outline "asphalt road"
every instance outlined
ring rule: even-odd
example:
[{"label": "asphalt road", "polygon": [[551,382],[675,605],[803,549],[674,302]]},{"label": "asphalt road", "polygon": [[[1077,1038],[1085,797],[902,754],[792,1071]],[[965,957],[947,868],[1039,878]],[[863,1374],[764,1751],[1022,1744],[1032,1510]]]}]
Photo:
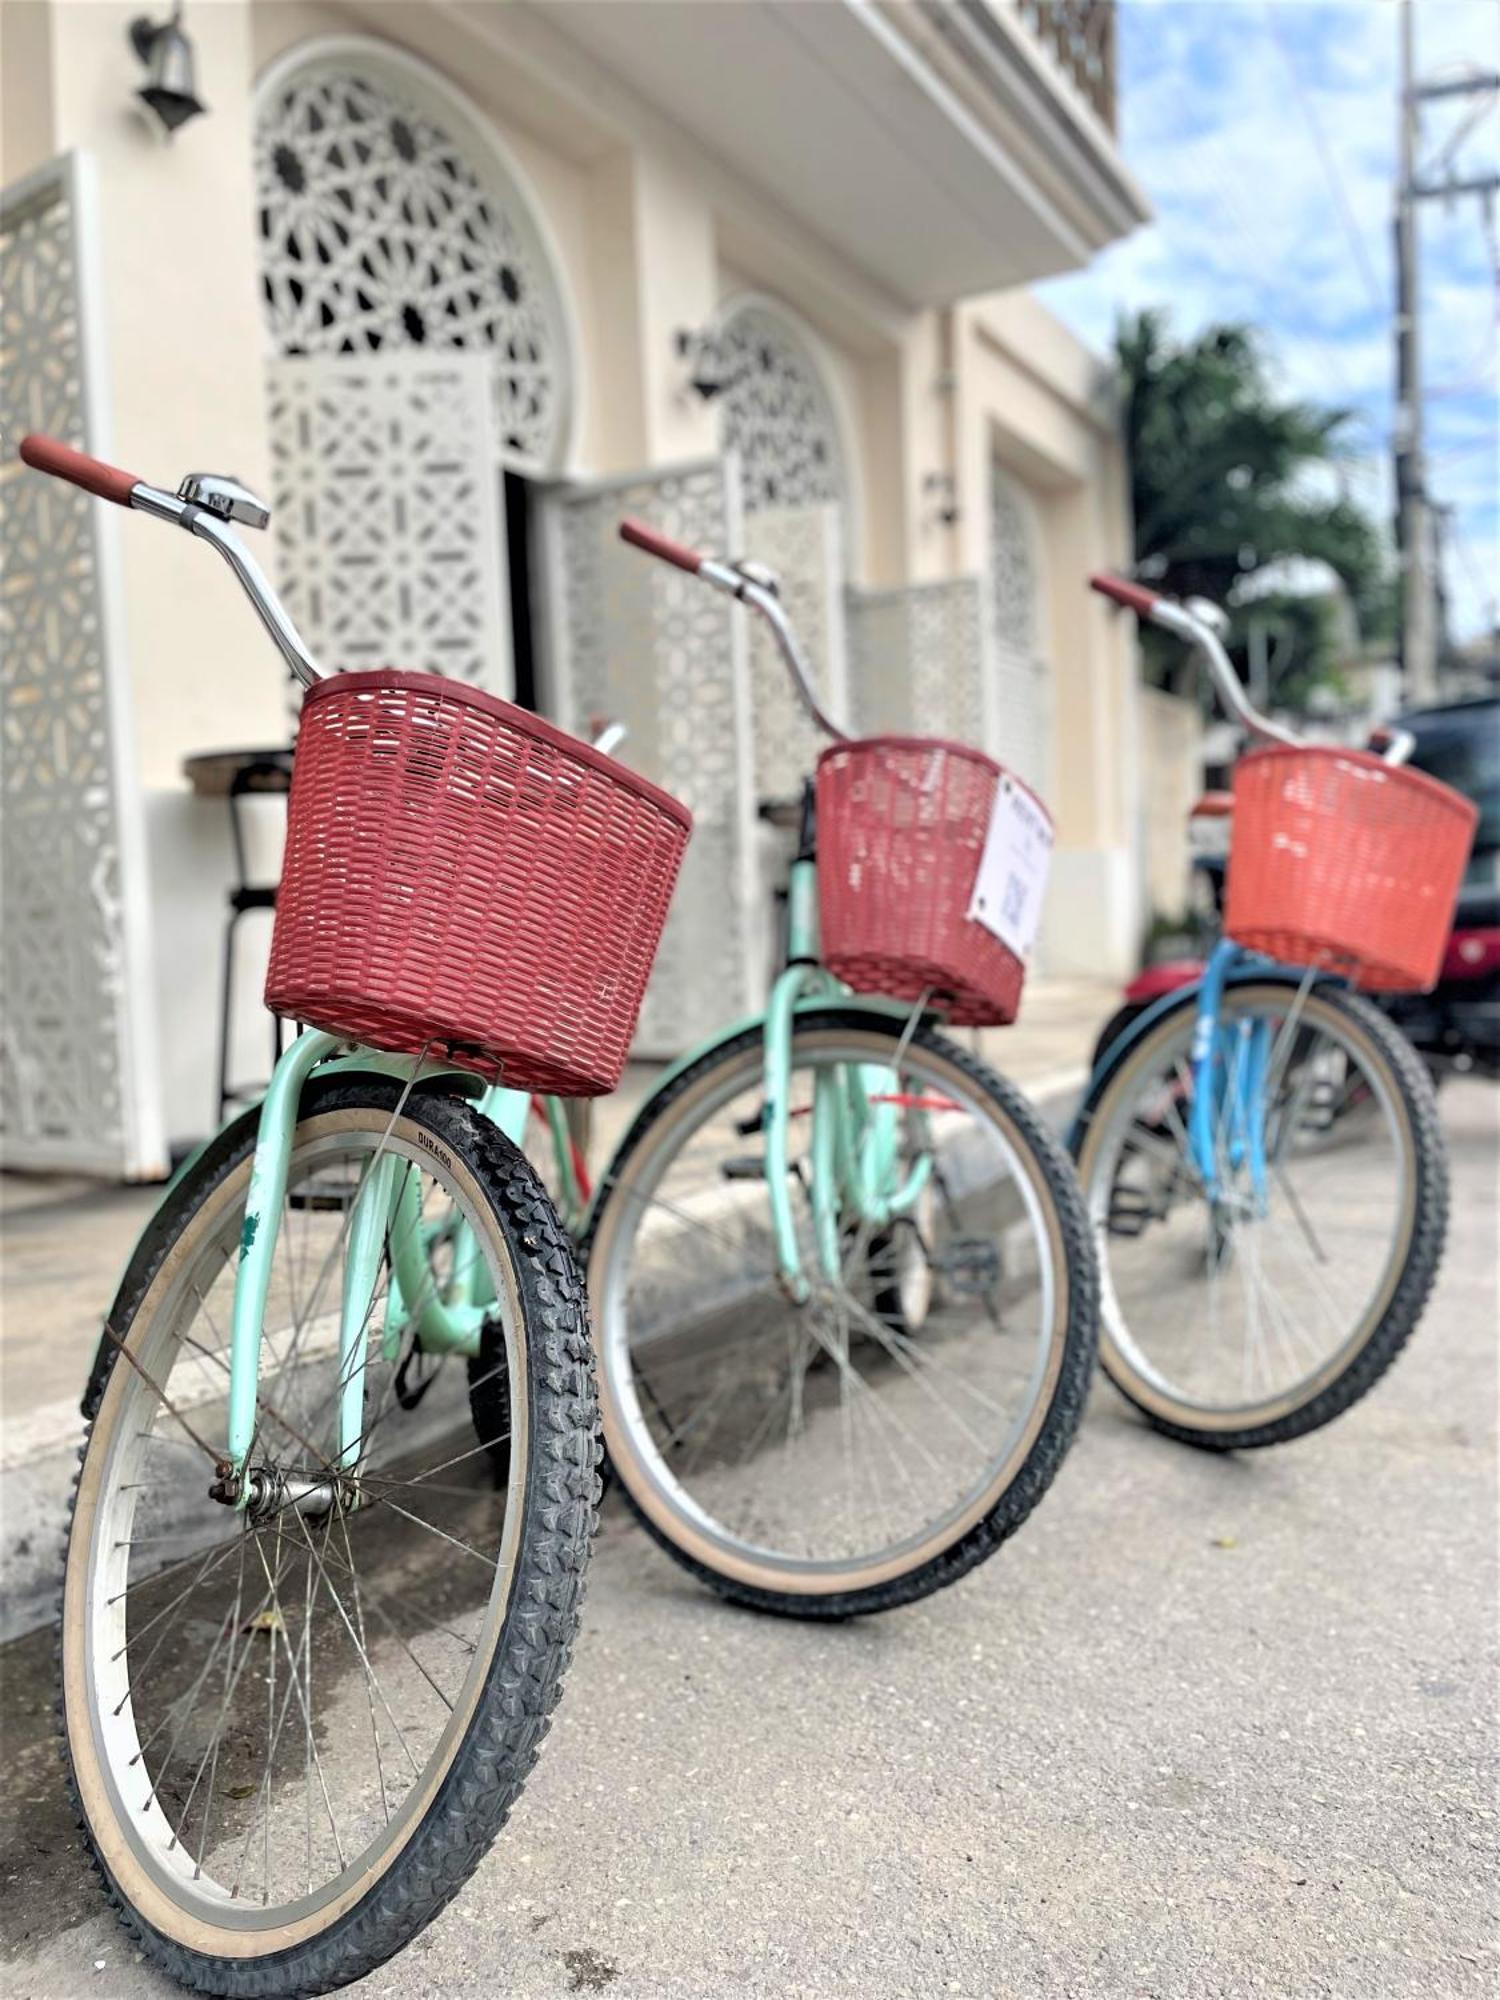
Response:
[{"label": "asphalt road", "polygon": [[[456,1905],[359,1994],[529,1996],[934,1995],[1429,2000],[1494,1994],[1497,1980],[1496,1729],[1496,1093],[1460,1084],[1444,1096],[1456,1174],[1455,1226],[1439,1291],[1406,1357],[1368,1400],[1335,1426],[1296,1446],[1236,1461],[1197,1456],[1152,1436],[1102,1387],[1056,1488],[1018,1539],[961,1587],[886,1619],[827,1630],[774,1623],[719,1607],[611,1511],[595,1555],[584,1638],[551,1741],[508,1829]],[[70,1835],[48,1738],[50,1634],[38,1634],[3,1653],[5,1988],[16,1996],[166,1994],[100,1906]]]}]

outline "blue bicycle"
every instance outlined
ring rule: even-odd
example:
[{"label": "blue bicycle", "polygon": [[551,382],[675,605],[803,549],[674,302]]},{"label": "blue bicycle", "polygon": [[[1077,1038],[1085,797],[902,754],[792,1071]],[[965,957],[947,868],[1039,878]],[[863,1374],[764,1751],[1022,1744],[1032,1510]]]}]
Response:
[{"label": "blue bicycle", "polygon": [[[1225,1450],[1281,1443],[1325,1425],[1366,1393],[1395,1359],[1423,1311],[1441,1259],[1448,1211],[1448,1171],[1432,1085],[1421,1059],[1381,1012],[1334,973],[1265,956],[1227,938],[1213,949],[1199,978],[1142,1009],[1102,1046],[1070,1137],[1100,1257],[1102,1365],[1109,1378],[1158,1430],[1202,1448]],[[1299,740],[1251,708],[1215,632],[1202,616],[1139,587],[1101,576],[1094,586],[1197,647],[1229,709],[1255,737],[1300,751]],[[1410,741],[1393,734],[1386,745],[1386,765],[1402,761]]]}]

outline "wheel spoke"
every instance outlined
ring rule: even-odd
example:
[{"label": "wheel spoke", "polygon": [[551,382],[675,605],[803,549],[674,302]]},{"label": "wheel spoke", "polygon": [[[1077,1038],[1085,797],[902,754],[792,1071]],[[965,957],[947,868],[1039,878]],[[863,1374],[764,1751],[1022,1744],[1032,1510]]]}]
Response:
[{"label": "wheel spoke", "polygon": [[[1395,1087],[1374,1069],[1339,1006],[1308,974],[1293,993],[1226,993],[1215,1049],[1211,1127],[1217,1189],[1212,1208],[1199,1192],[1186,1118],[1196,1077],[1188,1062],[1192,1011],[1170,1018],[1117,1072],[1094,1111],[1085,1149],[1093,1215],[1111,1219],[1097,1237],[1108,1268],[1106,1330],[1111,1350],[1154,1409],[1164,1402],[1174,1422],[1188,1428],[1222,1410],[1249,1425],[1296,1407],[1365,1323],[1401,1243],[1401,1190],[1407,1169]],[[1336,1142],[1351,1103],[1371,1107],[1372,1123],[1361,1109],[1357,1144]],[[1248,1086],[1253,1034],[1268,1052],[1253,1103]],[[1189,1176],[1175,1187],[1161,1139],[1171,1134]],[[1258,1180],[1251,1170],[1260,1140],[1266,1165]]]},{"label": "wheel spoke", "polygon": [[[637,1129],[636,1146],[601,1190],[590,1279],[601,1326],[603,1378],[629,1447],[620,1473],[638,1496],[653,1487],[656,1517],[680,1518],[701,1561],[702,1522],[773,1582],[778,1569],[818,1568],[820,1590],[948,1532],[946,1524],[988,1490],[991,1506],[1046,1375],[1040,1359],[1059,1334],[1060,1283],[1040,1211],[1053,1196],[1046,1175],[1022,1166],[1014,1125],[998,1116],[986,1087],[942,1054],[918,1011],[889,1034],[874,1028],[843,1048],[829,1031],[814,1055],[799,1033],[784,1099],[794,1110],[830,1103],[848,1123],[814,1167],[814,1117],[791,1117],[788,1160],[791,1218],[813,1297],[799,1306],[782,1295],[763,1154],[767,1123],[762,1047],[749,1039],[683,1101]],[[839,1263],[822,1272],[815,1194],[826,1255],[831,1208]]]},{"label": "wheel spoke", "polygon": [[[479,1476],[469,1463],[517,1443],[498,1403],[484,1440],[466,1443],[427,1423],[408,1432],[383,1331],[404,1231],[443,1211],[469,1225],[461,1250],[449,1231],[426,1238],[422,1283],[402,1302],[404,1350],[424,1304],[474,1267],[491,1271],[498,1346],[469,1386],[509,1384],[530,1353],[525,1325],[511,1327],[506,1300],[529,1296],[505,1270],[519,1254],[481,1156],[466,1182],[401,1138],[387,1097],[366,1130],[333,1123],[314,1141],[298,1136],[271,1253],[252,1446],[232,1510],[220,1508],[231,1374],[228,1299],[236,1281],[247,1177],[222,1174],[181,1213],[202,1215],[178,1273],[151,1294],[153,1319],[121,1320],[124,1390],[114,1383],[89,1449],[106,1450],[88,1583],[110,1647],[101,1655],[103,1756],[136,1776],[118,1788],[148,1848],[176,1857],[170,1893],[213,1925],[224,1901],[248,1900],[267,1910],[327,1897],[355,1865],[378,1872],[382,1854],[398,1857],[403,1803],[425,1781],[434,1757],[455,1755],[454,1718],[466,1714],[505,1631],[518,1554],[531,1543],[508,1522],[513,1499],[528,1486]],[[388,1143],[401,1150],[417,1200],[415,1219],[392,1220],[347,1318],[360,1337],[338,1344],[354,1192]],[[357,1466],[345,1464],[335,1416],[356,1369],[365,1377]],[[553,1423],[562,1392],[541,1387]],[[523,1371],[514,1392],[533,1394]]]}]

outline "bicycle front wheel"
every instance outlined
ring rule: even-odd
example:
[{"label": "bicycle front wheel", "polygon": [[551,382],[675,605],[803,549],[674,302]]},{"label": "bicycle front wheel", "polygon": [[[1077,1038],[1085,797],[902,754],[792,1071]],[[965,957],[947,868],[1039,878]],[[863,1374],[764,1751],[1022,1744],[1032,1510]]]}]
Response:
[{"label": "bicycle front wheel", "polygon": [[[1124,1058],[1081,1119],[1077,1156],[1101,1264],[1101,1363],[1112,1382],[1156,1427],[1185,1442],[1220,1451],[1285,1442],[1326,1424],[1366,1393],[1394,1360],[1421,1314],[1440,1260],[1448,1215],[1446,1158],[1431,1084],[1411,1046],[1370,1003],[1334,985],[1267,980],[1227,988],[1206,1083],[1215,1175],[1207,1187],[1193,1144],[1195,1000],[1187,995]],[[1244,1066],[1257,1044],[1264,1053],[1264,1078],[1247,1093]]]},{"label": "bicycle front wheel", "polygon": [[[230,1313],[255,1140],[253,1114],[226,1129],[169,1195],[112,1312],[67,1545],[60,1650],[68,1766],[87,1839],[109,1893],[150,1957],[187,1986],[220,1995],[319,1993],[368,1973],[410,1940],[458,1889],[504,1821],[544,1734],[573,1638],[597,1493],[595,1409],[581,1289],[568,1245],[526,1162],[464,1102],[374,1078],[315,1081],[303,1092],[264,1323],[246,1504],[236,1508],[223,1493]],[[409,1331],[424,1299],[394,1300],[389,1280],[395,1232],[458,1213],[493,1295],[492,1352],[508,1388],[504,1477],[495,1478],[492,1437],[473,1441],[463,1368],[411,1362]],[[355,1196],[379,1156],[394,1155],[412,1201],[393,1210],[373,1292],[355,1301],[364,1424],[354,1456],[338,1421],[346,1248]]]},{"label": "bicycle front wheel", "polygon": [[[853,1007],[798,1022],[790,1064],[789,1179],[811,1300],[797,1306],[781,1291],[766,1180],[763,1035],[750,1029],[713,1049],[643,1110],[604,1178],[588,1252],[607,1450],[629,1502],[660,1545],[721,1594],[765,1611],[836,1618],[910,1602],[961,1576],[1021,1525],[1051,1481],[1078,1424],[1095,1352],[1096,1278],[1084,1214],[1067,1158],[1017,1091],[933,1029]],[[820,1092],[847,1092],[852,1080],[895,1137],[886,1186],[901,1190],[889,1215],[874,1216],[842,1180],[837,1189],[837,1273],[816,1249],[813,1109]]]}]

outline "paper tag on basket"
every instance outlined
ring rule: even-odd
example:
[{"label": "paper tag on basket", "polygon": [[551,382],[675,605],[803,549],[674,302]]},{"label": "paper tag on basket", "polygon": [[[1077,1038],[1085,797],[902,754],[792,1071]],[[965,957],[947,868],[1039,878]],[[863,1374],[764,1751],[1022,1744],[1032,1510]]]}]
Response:
[{"label": "paper tag on basket", "polygon": [[1039,926],[1055,832],[1045,812],[1029,793],[1002,772],[996,790],[991,816],[967,915],[985,927],[1023,963],[1030,957]]}]

